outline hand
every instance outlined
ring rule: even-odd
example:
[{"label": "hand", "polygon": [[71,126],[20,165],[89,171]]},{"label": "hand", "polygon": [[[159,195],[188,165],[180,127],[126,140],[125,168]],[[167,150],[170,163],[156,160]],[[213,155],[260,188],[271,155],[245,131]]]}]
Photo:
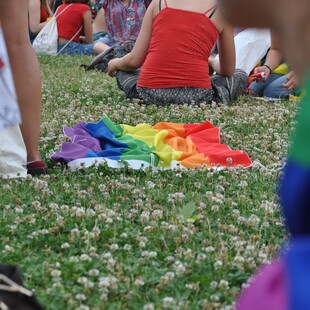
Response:
[{"label": "hand", "polygon": [[79,38],[79,42],[82,43],[86,42],[85,41],[85,36],[80,36]]},{"label": "hand", "polygon": [[265,81],[269,77],[271,72],[270,71],[268,67],[264,66],[259,66],[261,67],[258,67],[254,69],[254,73],[264,73],[265,75],[264,77],[260,78],[255,78],[253,79],[257,82],[261,82]]},{"label": "hand", "polygon": [[107,72],[111,77],[115,77],[118,70],[118,68],[117,64],[119,60],[119,58],[115,58],[115,59],[110,60],[108,64],[108,67]]},{"label": "hand", "polygon": [[210,56],[208,59],[209,66],[216,72],[217,72],[221,71],[218,69],[220,68],[219,61],[217,59],[216,60],[214,56]]},{"label": "hand", "polygon": [[287,75],[287,82],[283,84],[283,87],[287,90],[292,90],[296,88],[298,86],[299,82],[298,78],[294,71],[290,71]]}]

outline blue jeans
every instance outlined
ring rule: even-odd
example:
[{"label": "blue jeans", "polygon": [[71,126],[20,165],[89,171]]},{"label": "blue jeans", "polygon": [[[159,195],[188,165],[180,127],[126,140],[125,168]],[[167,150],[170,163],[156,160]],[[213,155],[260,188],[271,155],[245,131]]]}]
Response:
[{"label": "blue jeans", "polygon": [[291,94],[294,94],[294,90],[286,90],[283,86],[283,84],[287,82],[287,75],[274,74],[270,74],[270,75],[266,81],[261,82],[257,82],[255,81],[250,84],[249,89],[250,90],[255,92],[261,97],[275,98],[288,99]]},{"label": "blue jeans", "polygon": [[70,42],[61,52],[61,50],[67,43],[59,44],[58,47],[58,52],[60,51],[60,54],[75,55],[92,55],[93,53],[93,44],[83,44],[75,42]]}]

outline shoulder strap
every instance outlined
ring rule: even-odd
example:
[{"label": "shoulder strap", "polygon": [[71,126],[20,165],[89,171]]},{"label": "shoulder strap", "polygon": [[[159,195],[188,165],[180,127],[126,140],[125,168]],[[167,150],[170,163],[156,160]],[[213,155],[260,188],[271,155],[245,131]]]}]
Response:
[{"label": "shoulder strap", "polygon": [[168,7],[167,0],[164,0],[165,4],[165,7],[169,8]]},{"label": "shoulder strap", "polygon": [[65,11],[74,3],[72,3],[68,5],[65,9],[60,12],[60,14],[56,15],[60,6],[58,7],[54,15],[56,19],[63,13],[65,12],[63,11]]},{"label": "shoulder strap", "polygon": [[161,11],[161,0],[159,0],[159,11]]},{"label": "shoulder strap", "polygon": [[211,6],[208,10],[203,13],[205,15],[211,11],[212,11],[209,17],[209,18],[212,17],[212,16],[215,12],[217,8],[217,5],[212,5],[214,6]]}]

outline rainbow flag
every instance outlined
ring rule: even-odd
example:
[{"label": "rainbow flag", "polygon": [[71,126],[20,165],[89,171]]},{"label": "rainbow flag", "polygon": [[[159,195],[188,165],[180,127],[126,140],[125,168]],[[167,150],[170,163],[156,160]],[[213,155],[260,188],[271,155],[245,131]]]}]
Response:
[{"label": "rainbow flag", "polygon": [[133,126],[123,124],[117,125],[113,123],[109,117],[105,117],[97,123],[90,123],[80,122],[74,128],[64,127],[62,132],[72,141],[62,143],[61,151],[52,155],[52,159],[57,162],[69,163],[70,167],[75,169],[83,163],[83,167],[104,161],[108,163],[110,167],[116,167],[114,162],[120,162],[127,161],[132,168],[137,169],[150,166],[160,168],[169,169],[174,167],[195,168],[203,166],[207,168],[218,167],[234,167],[240,165],[248,168],[252,163],[250,159],[246,153],[236,150],[232,150],[226,145],[220,143],[220,135],[219,128],[214,127],[208,120],[201,124],[181,124],[165,122],[160,122],[153,126],[144,123]]}]

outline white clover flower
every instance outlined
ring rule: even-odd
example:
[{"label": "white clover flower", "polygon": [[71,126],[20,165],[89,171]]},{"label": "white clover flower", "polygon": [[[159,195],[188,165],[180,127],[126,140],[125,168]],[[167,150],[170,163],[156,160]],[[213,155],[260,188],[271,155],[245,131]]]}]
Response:
[{"label": "white clover flower", "polygon": [[109,252],[107,252],[102,255],[103,258],[108,260],[108,259],[112,258],[112,254]]},{"label": "white clover flower", "polygon": [[86,300],[86,296],[83,294],[78,294],[74,297],[78,300],[81,301],[85,301]]},{"label": "white clover flower", "polygon": [[181,275],[179,274],[184,274],[186,272],[186,268],[184,264],[179,261],[176,261],[173,266],[176,273],[176,274]]},{"label": "white clover flower", "polygon": [[20,206],[16,206],[15,208],[15,212],[18,213],[23,213],[24,211],[24,209]]},{"label": "white clover flower", "polygon": [[225,280],[222,279],[222,281],[221,279],[218,285],[219,288],[223,288],[228,289],[229,287],[229,282]]},{"label": "white clover flower", "polygon": [[8,245],[5,245],[4,250],[8,252],[14,252],[14,248]]},{"label": "white clover flower", "polygon": [[260,222],[260,218],[254,214],[251,214],[246,223],[249,225],[254,226],[258,225]]},{"label": "white clover flower", "polygon": [[168,308],[172,307],[175,303],[175,301],[173,297],[164,297],[163,300],[163,308]]},{"label": "white clover flower", "polygon": [[99,287],[102,288],[108,288],[112,287],[110,288],[115,289],[117,288],[117,284],[118,280],[113,276],[109,276],[107,277],[103,277],[99,279]]},{"label": "white clover flower", "polygon": [[118,244],[111,244],[110,249],[113,250],[118,250],[119,248]]},{"label": "white clover flower", "polygon": [[99,274],[99,270],[97,269],[90,269],[88,272],[89,275],[92,276],[98,276]]},{"label": "white clover flower", "polygon": [[213,280],[210,284],[210,287],[213,288],[217,288],[218,286],[218,282],[214,281]]},{"label": "white clover flower", "polygon": [[209,252],[211,252],[215,251],[215,248],[211,246],[207,246],[209,247],[205,247],[204,250],[204,251]]},{"label": "white clover flower", "polygon": [[129,244],[125,244],[123,248],[123,249],[127,251],[131,251],[132,247],[133,246]]},{"label": "white clover flower", "polygon": [[120,236],[121,238],[125,239],[129,236],[125,233],[122,233]]},{"label": "white clover flower", "polygon": [[90,208],[86,210],[86,216],[89,217],[93,217],[97,214],[96,213],[93,209]]},{"label": "white clover flower", "polygon": [[80,260],[83,261],[88,261],[88,262],[92,261],[92,259],[89,255],[85,254],[83,254],[80,256]]},{"label": "white clover flower", "polygon": [[141,222],[144,223],[148,221],[149,221],[150,213],[149,211],[143,211],[140,216]]},{"label": "white clover flower", "polygon": [[150,304],[147,304],[143,306],[143,310],[155,310],[155,308],[153,304],[152,303],[148,303]]},{"label": "white clover flower", "polygon": [[201,253],[197,255],[197,260],[202,261],[206,259],[207,257],[205,254]]},{"label": "white clover flower", "polygon": [[51,273],[50,273],[53,278],[59,278],[61,275],[61,271],[56,269],[54,270],[52,270]]},{"label": "white clover flower", "polygon": [[75,228],[73,229],[72,229],[70,233],[72,234],[70,235],[77,236],[81,233],[80,232],[79,229]]},{"label": "white clover flower", "polygon": [[154,220],[158,220],[162,218],[163,216],[163,211],[161,210],[154,210],[151,215],[151,219]]},{"label": "white clover flower", "polygon": [[168,262],[172,262],[176,259],[172,256],[167,256],[165,260]]},{"label": "white clover flower", "polygon": [[69,206],[67,205],[62,205],[60,208],[63,213],[68,213],[69,211]]},{"label": "white clover flower", "polygon": [[199,291],[199,283],[188,283],[190,284],[186,284],[185,287],[192,290],[197,291]]},{"label": "white clover flower", "polygon": [[172,281],[173,281],[175,277],[175,273],[173,272],[167,272],[163,277],[162,275],[161,280],[165,283],[172,283]]},{"label": "white clover flower", "polygon": [[85,285],[88,281],[89,280],[85,277],[80,277],[80,279],[79,277],[77,281],[80,285],[81,284]]},{"label": "white clover flower", "polygon": [[85,305],[81,304],[83,305],[81,305],[77,308],[75,309],[78,310],[88,310],[91,308],[89,306]]},{"label": "white clover flower", "polygon": [[139,244],[139,248],[145,248],[146,247],[146,243],[142,241],[140,241]]},{"label": "white clover flower", "polygon": [[234,259],[234,262],[239,263],[244,263],[245,261],[244,257],[240,255],[236,255]]},{"label": "white clover flower", "polygon": [[154,188],[156,185],[156,184],[151,181],[147,181],[147,188],[150,189]]},{"label": "white clover flower", "polygon": [[70,247],[70,244],[67,242],[66,242],[62,244],[61,247],[62,249],[66,249]]},{"label": "white clover flower", "polygon": [[85,210],[82,208],[76,208],[74,215],[79,218],[84,216],[85,214]]},{"label": "white clover flower", "polygon": [[212,205],[211,208],[212,211],[217,212],[219,211],[220,207],[217,205]]},{"label": "white clover flower", "polygon": [[79,262],[79,258],[76,256],[71,256],[69,259],[70,262]]},{"label": "white clover flower", "polygon": [[137,278],[134,282],[135,285],[138,286],[143,286],[145,283],[143,279],[141,278]]},{"label": "white clover flower", "polygon": [[157,257],[157,252],[155,251],[151,251],[150,253],[149,251],[149,257],[151,258],[153,258]]},{"label": "white clover flower", "polygon": [[223,262],[221,260],[217,260],[214,264],[214,268],[217,269],[223,266]]}]

